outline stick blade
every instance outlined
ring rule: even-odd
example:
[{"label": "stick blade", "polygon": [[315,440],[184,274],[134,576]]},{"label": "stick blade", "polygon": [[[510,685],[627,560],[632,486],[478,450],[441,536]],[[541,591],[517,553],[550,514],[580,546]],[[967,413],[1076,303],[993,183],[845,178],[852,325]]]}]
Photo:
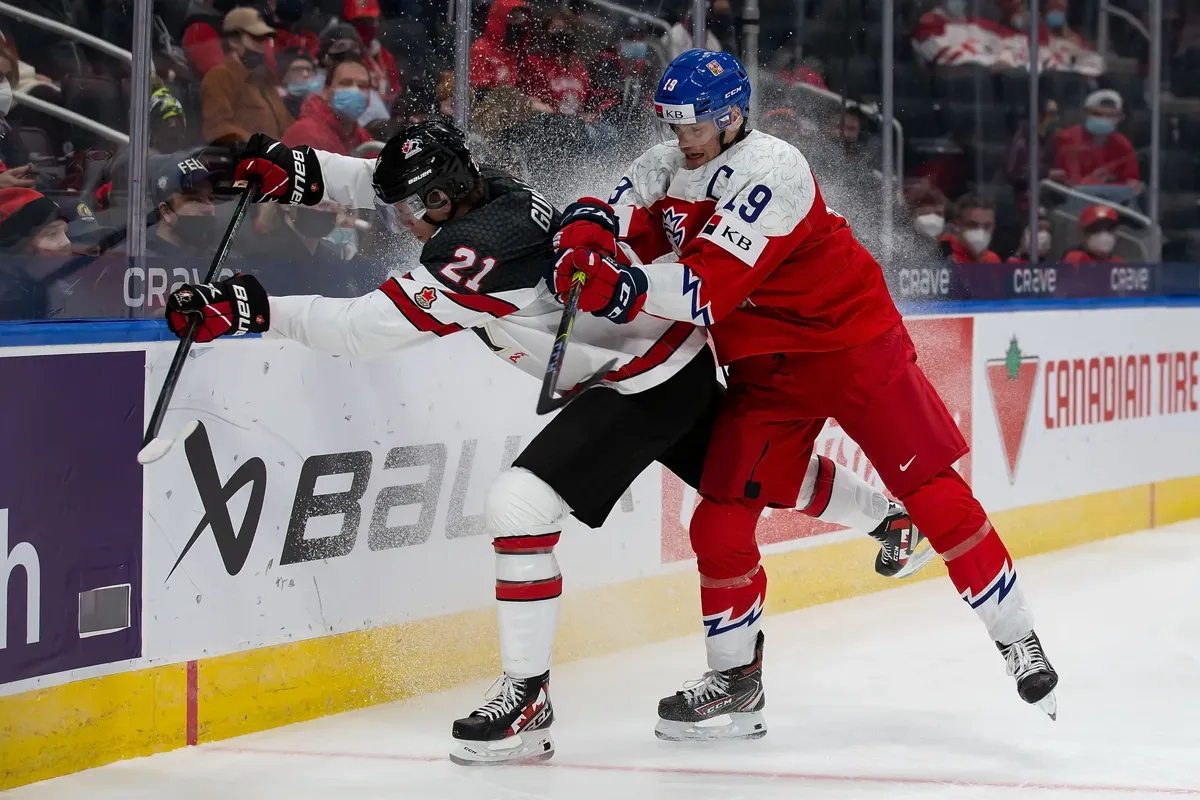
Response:
[{"label": "stick blade", "polygon": [[162,437],[155,437],[143,446],[137,456],[138,464],[147,465],[161,460],[170,450],[177,440],[188,438],[197,428],[200,423],[196,420],[192,420],[186,424],[175,440]]},{"label": "stick blade", "polygon": [[611,359],[594,374],[579,384],[570,393],[558,396],[548,393],[540,395],[535,411],[537,415],[544,415],[560,409],[570,403],[584,392],[602,382],[605,376],[614,369],[617,363],[617,359]]}]

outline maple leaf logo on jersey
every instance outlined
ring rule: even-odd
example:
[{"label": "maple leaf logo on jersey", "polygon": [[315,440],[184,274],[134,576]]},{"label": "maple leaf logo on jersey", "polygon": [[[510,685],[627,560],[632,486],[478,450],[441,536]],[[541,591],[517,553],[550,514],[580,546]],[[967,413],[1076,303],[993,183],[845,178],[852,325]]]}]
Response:
[{"label": "maple leaf logo on jersey", "polygon": [[686,231],[684,225],[687,215],[686,211],[677,213],[673,207],[667,207],[662,212],[664,229],[668,236],[677,255],[680,253]]},{"label": "maple leaf logo on jersey", "polygon": [[988,360],[985,366],[989,388],[1001,437],[1001,441],[1007,463],[1010,484],[1015,484],[1015,474],[1028,422],[1032,399],[1039,370],[1040,358],[1023,354],[1014,335],[1004,358]]},{"label": "maple leaf logo on jersey", "polygon": [[428,310],[437,298],[437,290],[431,287],[425,287],[414,295],[414,301],[421,309]]}]

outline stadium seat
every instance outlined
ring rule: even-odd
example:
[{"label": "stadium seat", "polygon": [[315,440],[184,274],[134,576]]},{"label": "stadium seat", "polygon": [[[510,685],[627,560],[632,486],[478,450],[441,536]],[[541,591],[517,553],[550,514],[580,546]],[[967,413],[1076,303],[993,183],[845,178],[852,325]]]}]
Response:
[{"label": "stadium seat", "polygon": [[984,67],[941,67],[936,70],[933,77],[933,93],[935,98],[951,103],[964,104],[980,103],[991,106],[996,103],[995,79],[992,73]]},{"label": "stadium seat", "polygon": [[1082,107],[1087,96],[1096,89],[1097,84],[1093,78],[1075,72],[1059,71],[1043,73],[1039,79],[1039,92],[1057,101],[1060,108],[1074,109]]},{"label": "stadium seat", "polygon": [[1145,78],[1137,73],[1128,73],[1116,72],[1103,75],[1099,79],[1099,85],[1103,88],[1112,89],[1118,92],[1122,97],[1126,110],[1142,109],[1146,107],[1145,96]]},{"label": "stadium seat", "polygon": [[[127,131],[128,105],[123,103],[118,82],[112,78],[101,76],[67,75],[62,81],[63,103],[66,108],[94,121],[120,131]],[[98,138],[89,133],[87,137],[89,141]]]}]

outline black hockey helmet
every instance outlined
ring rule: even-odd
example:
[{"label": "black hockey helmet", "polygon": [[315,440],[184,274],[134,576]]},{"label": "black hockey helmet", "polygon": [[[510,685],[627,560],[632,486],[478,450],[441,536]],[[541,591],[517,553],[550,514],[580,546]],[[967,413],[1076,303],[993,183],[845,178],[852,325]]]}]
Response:
[{"label": "black hockey helmet", "polygon": [[438,209],[450,204],[452,210],[470,195],[480,181],[480,172],[471,155],[462,132],[451,124],[439,121],[430,121],[407,126],[389,140],[378,157],[373,182],[381,212],[388,218],[387,210],[397,203],[402,203],[413,217],[430,222],[425,214],[428,209]]}]

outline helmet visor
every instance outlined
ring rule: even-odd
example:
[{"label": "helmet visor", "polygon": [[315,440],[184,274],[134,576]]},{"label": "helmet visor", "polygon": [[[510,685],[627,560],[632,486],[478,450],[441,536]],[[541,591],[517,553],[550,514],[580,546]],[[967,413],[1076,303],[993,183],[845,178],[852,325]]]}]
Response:
[{"label": "helmet visor", "polygon": [[423,219],[427,210],[419,195],[412,195],[395,203],[387,203],[376,195],[374,201],[375,207],[388,230],[398,234],[409,232],[409,222]]},{"label": "helmet visor", "polygon": [[[726,107],[714,112],[695,116],[690,113],[691,106],[672,106],[655,103],[655,109],[658,126],[662,141],[682,147],[701,147],[716,138],[718,134],[731,126],[734,121],[734,107]],[[687,113],[681,114],[676,110],[680,108],[686,109]]]}]

